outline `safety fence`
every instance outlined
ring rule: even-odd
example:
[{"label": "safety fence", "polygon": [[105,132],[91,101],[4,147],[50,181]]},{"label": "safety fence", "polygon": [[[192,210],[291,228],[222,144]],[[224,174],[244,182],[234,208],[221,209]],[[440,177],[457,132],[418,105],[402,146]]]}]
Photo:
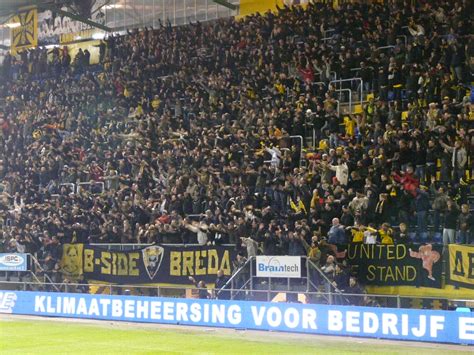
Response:
[{"label": "safety fence", "polygon": [[[64,283],[41,282],[36,281],[6,281],[0,282],[0,290],[47,292],[101,295],[115,295],[153,297],[164,297],[190,299],[230,300],[249,301],[282,302],[312,304],[340,305],[351,306],[403,308],[410,309],[435,309],[454,310],[459,308],[474,309],[474,299],[451,299],[439,297],[412,296],[357,293],[308,291],[300,290],[292,285],[291,289],[257,289],[249,290],[233,289],[203,288],[191,286],[157,285],[122,285],[91,283]],[[230,295],[239,294],[235,298]]]}]

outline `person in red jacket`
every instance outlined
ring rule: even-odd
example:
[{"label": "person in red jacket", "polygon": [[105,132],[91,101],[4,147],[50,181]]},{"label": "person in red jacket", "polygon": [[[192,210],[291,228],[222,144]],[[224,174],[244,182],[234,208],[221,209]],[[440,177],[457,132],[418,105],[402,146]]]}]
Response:
[{"label": "person in red jacket", "polygon": [[417,196],[417,188],[418,190],[420,184],[418,179],[415,177],[413,169],[411,166],[408,166],[404,174],[400,175],[395,172],[392,173],[392,176],[395,181],[401,184],[402,184],[404,190],[405,190],[415,197]]}]

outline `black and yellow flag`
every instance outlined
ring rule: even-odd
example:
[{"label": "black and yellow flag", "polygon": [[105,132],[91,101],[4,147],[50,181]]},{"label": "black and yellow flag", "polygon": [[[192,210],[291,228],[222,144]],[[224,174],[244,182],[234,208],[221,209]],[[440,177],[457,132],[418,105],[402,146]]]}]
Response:
[{"label": "black and yellow flag", "polygon": [[463,245],[449,244],[449,283],[453,285],[458,286],[469,288],[474,288],[474,246],[468,245]]},{"label": "black and yellow flag", "polygon": [[33,47],[37,46],[38,34],[38,27],[37,20],[38,16],[36,7],[32,9],[24,10],[20,10],[17,15],[12,18],[9,22],[12,23],[19,23],[20,26],[11,29],[11,50],[12,54],[16,54],[19,51],[27,49]]},{"label": "black and yellow flag", "polygon": [[60,262],[61,270],[64,275],[72,280],[77,280],[81,278],[83,273],[83,244],[64,244],[62,257]]}]

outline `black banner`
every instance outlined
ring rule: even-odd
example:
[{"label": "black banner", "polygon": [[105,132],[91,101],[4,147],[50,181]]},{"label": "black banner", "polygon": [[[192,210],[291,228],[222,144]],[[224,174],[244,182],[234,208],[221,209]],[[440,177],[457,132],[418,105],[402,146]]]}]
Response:
[{"label": "black banner", "polygon": [[197,281],[203,280],[209,284],[215,281],[218,270],[223,270],[225,275],[230,276],[232,272],[232,263],[237,253],[232,247],[213,246],[165,246],[155,245],[131,251],[110,251],[102,247],[78,244],[65,244],[63,258],[63,271],[73,270],[82,275],[85,280],[91,280],[117,284],[151,284],[156,283],[179,284],[189,284],[189,276],[193,276]]},{"label": "black banner", "polygon": [[434,246],[430,244],[418,245],[389,245],[359,244],[355,243],[348,246],[347,259],[350,264],[356,269],[358,279],[362,284],[384,286],[393,286],[406,285],[411,286],[441,288],[442,262],[441,256],[442,250],[442,246]]}]

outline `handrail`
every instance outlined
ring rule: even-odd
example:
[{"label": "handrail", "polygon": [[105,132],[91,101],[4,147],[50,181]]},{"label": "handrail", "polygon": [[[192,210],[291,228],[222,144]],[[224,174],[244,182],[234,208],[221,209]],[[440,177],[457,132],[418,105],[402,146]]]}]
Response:
[{"label": "handrail", "polygon": [[[352,90],[348,88],[346,89],[336,89],[335,92],[340,92],[338,93],[345,92],[347,91],[349,94],[349,107],[352,114]],[[337,100],[335,100],[339,102],[341,101]]]},{"label": "handrail", "polygon": [[[77,286],[92,287],[90,286],[109,288],[129,288],[152,289],[170,289],[179,290],[196,289],[196,287],[192,285],[186,286],[170,285],[162,286],[140,285],[133,285],[125,284],[121,285],[113,284],[105,284],[93,283],[89,284],[79,283],[66,283],[44,283],[44,285],[58,285]],[[439,300],[447,300],[453,302],[473,302],[472,299],[456,298],[452,298],[429,296],[407,295],[392,295],[384,294],[362,293],[359,294],[355,293],[342,293],[346,296],[364,296],[386,298],[407,298]],[[28,284],[32,284],[32,282],[22,281],[1,281],[2,284],[21,285]],[[308,294],[315,294],[319,295],[330,294],[323,292],[308,292]],[[293,291],[283,291],[286,293],[303,293],[300,291]],[[265,290],[254,290],[254,292],[268,292]],[[230,291],[241,291],[237,289],[227,289]]]},{"label": "handrail", "polygon": [[[48,284],[51,284],[58,292],[59,290],[54,284],[50,277],[48,276],[46,272],[42,267],[39,262],[33,254],[30,253],[28,254],[32,260],[34,264],[42,273],[43,274],[43,278],[48,280]],[[40,281],[36,275],[31,269],[30,271],[31,273],[35,279],[39,282],[41,282]]]},{"label": "handrail", "polygon": [[392,48],[395,48],[395,46],[391,45],[387,45],[389,46],[385,46],[377,47],[376,50],[380,50]]},{"label": "handrail", "polygon": [[[230,283],[232,287],[230,288],[234,289],[234,280],[237,276],[241,274],[245,267],[252,261],[254,257],[251,257],[246,260],[246,261],[237,271],[233,273],[227,282],[218,290],[216,294],[219,295],[223,290],[227,291],[228,290],[227,288],[229,284]],[[239,289],[240,291],[246,284],[246,283]]]},{"label": "handrail", "polygon": [[315,264],[308,258],[307,259],[307,263],[311,265],[314,269],[318,271],[318,272],[333,289],[334,287],[334,291],[336,291],[336,293],[342,294],[342,291],[338,289],[319,267]]},{"label": "handrail", "polygon": [[60,189],[63,185],[64,186],[72,187],[72,192],[69,193],[69,195],[74,195],[76,192],[76,185],[73,183],[60,183],[59,186]]},{"label": "handrail", "polygon": [[395,38],[404,38],[405,47],[406,47],[408,43],[408,39],[406,35],[399,35]]},{"label": "handrail", "polygon": [[304,149],[304,140],[302,136],[300,135],[292,135],[294,136],[289,136],[289,138],[294,139],[299,139],[300,141],[300,160],[299,165],[301,166],[303,164],[304,158],[303,147]]},{"label": "handrail", "polygon": [[325,82],[321,81],[316,81],[318,82],[313,82],[310,84],[314,85],[318,85],[322,84],[327,87],[327,84]]},{"label": "handrail", "polygon": [[[97,246],[140,246],[138,247],[146,246],[150,246],[155,244],[149,243],[90,243],[86,245]],[[195,243],[184,244],[182,243],[160,243],[160,245],[167,246],[202,246],[201,244]],[[235,244],[221,244],[219,245],[226,246],[235,246]]]},{"label": "handrail", "polygon": [[79,182],[77,185],[77,192],[79,195],[81,188],[82,190],[82,186],[89,185],[89,186],[100,185],[102,189],[102,194],[105,190],[105,186],[104,182],[100,181],[93,181],[91,182]]},{"label": "handrail", "polygon": [[[4,285],[11,285],[17,289],[21,288],[26,291],[28,290],[28,285],[33,286],[45,287],[44,291],[48,292],[52,291],[45,286],[52,286],[56,292],[68,292],[86,294],[90,293],[90,287],[96,287],[108,290],[108,294],[112,295],[114,290],[122,290],[119,294],[125,292],[129,294],[131,290],[152,290],[156,292],[154,296],[160,297],[163,290],[176,290],[180,291],[193,290],[206,290],[212,296],[212,288],[199,288],[191,285],[187,286],[165,285],[167,286],[135,285],[93,284],[69,283],[70,282],[57,283],[35,283],[31,281],[0,281]],[[397,308],[404,308],[401,301],[404,299],[438,300],[460,305],[465,304],[467,308],[472,301],[471,299],[426,296],[396,295],[361,293],[348,293],[342,292],[338,297],[350,304],[348,297],[368,298],[395,301]],[[266,294],[269,301],[271,293],[284,293],[288,295],[298,295],[302,294],[309,296],[324,297],[328,302],[332,302],[333,293],[316,291],[314,292],[308,292],[297,290],[251,290],[255,294]],[[235,295],[241,292],[246,292],[242,289],[226,289]],[[82,286],[84,290],[73,290]],[[182,294],[180,297],[188,297]],[[309,302],[313,304],[319,302]]]},{"label": "handrail", "polygon": [[[351,68],[350,71],[357,71],[363,69],[362,67],[359,67],[355,68]],[[374,70],[374,67],[372,66],[367,66],[366,68]]]},{"label": "handrail", "polygon": [[[234,287],[234,280],[239,276],[247,269],[247,265],[251,264],[257,258],[254,256],[248,258],[246,262],[232,275],[222,287],[214,292],[218,296],[222,292],[231,290],[231,299],[237,293],[238,293],[245,289],[254,277],[252,270],[250,272],[249,278],[233,295],[232,291],[236,290]],[[329,290],[332,291],[341,296],[343,295],[343,292],[336,287],[332,282],[317,265],[312,262],[308,257],[302,256],[306,261],[307,275],[306,277],[308,286],[306,291],[309,292],[309,284],[315,289],[318,287],[310,280],[309,271],[310,267],[318,272],[318,273],[325,281],[329,286]],[[332,296],[330,291],[328,300],[331,305],[332,302]],[[229,283],[231,287],[229,288]],[[254,291],[251,289],[252,293]]]},{"label": "handrail", "polygon": [[[342,88],[342,83],[344,82],[348,82],[353,83],[351,82],[356,81],[360,82],[360,95],[359,99],[361,106],[363,103],[363,79],[359,77],[352,77],[354,78],[340,79],[334,80],[330,82],[330,85],[333,84],[337,90],[337,85],[339,82],[339,86],[341,90]],[[351,106],[351,113],[352,111],[352,104]],[[352,89],[348,89],[351,90],[352,93]]]},{"label": "handrail", "polygon": [[331,29],[323,30],[323,37],[327,37],[327,33],[330,32],[334,32],[337,30],[333,28]]}]

